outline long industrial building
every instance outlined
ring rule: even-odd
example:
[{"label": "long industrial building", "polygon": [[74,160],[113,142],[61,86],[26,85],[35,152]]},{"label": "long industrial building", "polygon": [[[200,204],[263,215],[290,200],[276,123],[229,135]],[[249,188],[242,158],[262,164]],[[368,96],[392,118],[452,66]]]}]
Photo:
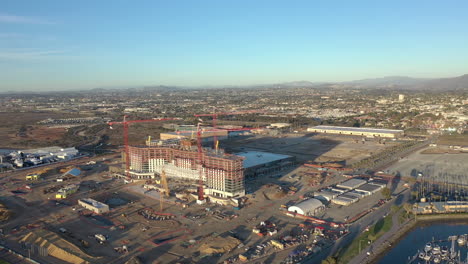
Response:
[{"label": "long industrial building", "polygon": [[[170,132],[160,133],[160,139],[162,140],[175,139],[188,139],[196,137],[197,132],[193,130],[194,131],[184,131]],[[204,142],[211,141],[214,136],[217,136],[219,141],[220,140],[227,139],[228,135],[228,130],[217,129],[216,131],[204,131],[201,136],[201,137]]]},{"label": "long industrial building", "polygon": [[318,125],[320,126],[316,126],[308,128],[307,129],[308,132],[323,133],[333,134],[352,135],[358,136],[375,137],[394,138],[398,138],[404,135],[404,131],[402,130],[387,129],[369,128],[350,127],[330,126]]},{"label": "long industrial building", "polygon": [[197,147],[190,140],[186,140],[179,144],[163,144],[159,146],[129,146],[130,168],[130,175],[134,178],[140,179],[149,178],[153,178],[164,170],[167,177],[172,178],[178,178],[196,181],[200,179],[200,169],[205,188],[205,194],[224,198],[235,197],[240,197],[245,195],[243,162],[243,157],[227,154],[220,150],[203,149],[202,158],[202,165],[200,165]]}]

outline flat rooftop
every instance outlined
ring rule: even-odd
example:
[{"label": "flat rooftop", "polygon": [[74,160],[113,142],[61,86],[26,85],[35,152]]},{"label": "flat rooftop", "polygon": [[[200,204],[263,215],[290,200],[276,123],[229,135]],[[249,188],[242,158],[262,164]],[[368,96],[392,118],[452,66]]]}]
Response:
[{"label": "flat rooftop", "polygon": [[310,127],[309,129],[331,130],[342,131],[364,132],[373,133],[403,133],[403,130],[386,129],[372,128],[366,128],[350,127],[332,126],[328,126],[320,125],[318,126]]},{"label": "flat rooftop", "polygon": [[382,188],[382,186],[371,184],[368,183],[358,187],[357,189],[356,187],[356,190],[361,191],[375,192],[377,190],[381,188]]},{"label": "flat rooftop", "polygon": [[96,208],[100,208],[109,207],[105,204],[90,198],[84,198],[79,200],[81,200],[81,201],[93,206]]},{"label": "flat rooftop", "polygon": [[253,151],[248,151],[244,152],[236,153],[234,155],[243,157],[245,158],[243,162],[244,169],[245,168],[249,168],[268,163],[276,161],[284,160],[285,159],[292,158],[293,156],[278,154],[265,152]]},{"label": "flat rooftop", "polygon": [[366,180],[358,179],[351,179],[336,185],[338,187],[348,189],[354,189],[364,184],[366,184],[367,181]]}]

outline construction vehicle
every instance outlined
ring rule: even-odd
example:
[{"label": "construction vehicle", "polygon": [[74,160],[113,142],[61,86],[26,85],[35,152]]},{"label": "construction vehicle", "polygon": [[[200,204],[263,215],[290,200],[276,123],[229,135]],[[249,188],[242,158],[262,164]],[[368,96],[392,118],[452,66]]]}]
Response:
[{"label": "construction vehicle", "polygon": [[34,181],[39,179],[39,174],[35,173],[30,174],[26,175],[26,180],[29,181]]},{"label": "construction vehicle", "polygon": [[161,177],[160,181],[162,186],[162,190],[160,192],[160,210],[162,213],[163,209],[163,205],[164,201],[163,195],[164,193],[164,196],[169,197],[170,194],[165,171],[163,170],[160,176],[162,176]]}]

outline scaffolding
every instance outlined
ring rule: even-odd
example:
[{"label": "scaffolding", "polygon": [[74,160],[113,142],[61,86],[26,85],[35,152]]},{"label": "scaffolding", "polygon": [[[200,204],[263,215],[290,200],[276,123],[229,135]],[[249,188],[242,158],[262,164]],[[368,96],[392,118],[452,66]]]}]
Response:
[{"label": "scaffolding", "polygon": [[[199,158],[196,146],[185,144],[178,145],[173,144],[158,146],[129,146],[130,166],[130,175],[134,178],[154,178],[155,174],[160,174],[164,171],[169,178],[180,178],[193,181],[199,180],[200,176]],[[203,160],[201,169],[202,179],[205,186],[205,193],[214,196],[227,198],[230,197],[240,197],[245,195],[244,175],[243,164],[243,157],[227,154],[221,151],[203,148],[202,157]]]}]

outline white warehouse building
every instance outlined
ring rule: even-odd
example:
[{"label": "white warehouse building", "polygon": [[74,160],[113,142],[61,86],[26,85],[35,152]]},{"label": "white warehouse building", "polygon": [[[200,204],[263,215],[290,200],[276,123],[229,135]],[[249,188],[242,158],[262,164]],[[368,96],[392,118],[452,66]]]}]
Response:
[{"label": "white warehouse building", "polygon": [[293,206],[290,206],[288,209],[289,212],[295,213],[307,216],[312,216],[321,211],[325,209],[324,205],[321,201],[317,199],[311,198],[312,199],[305,200]]},{"label": "white warehouse building", "polygon": [[375,137],[394,138],[398,138],[404,135],[404,131],[402,130],[389,129],[369,128],[354,127],[350,127],[330,126],[320,125],[316,126],[307,128],[307,132],[323,133],[327,134],[333,134],[352,135],[356,136]]}]

